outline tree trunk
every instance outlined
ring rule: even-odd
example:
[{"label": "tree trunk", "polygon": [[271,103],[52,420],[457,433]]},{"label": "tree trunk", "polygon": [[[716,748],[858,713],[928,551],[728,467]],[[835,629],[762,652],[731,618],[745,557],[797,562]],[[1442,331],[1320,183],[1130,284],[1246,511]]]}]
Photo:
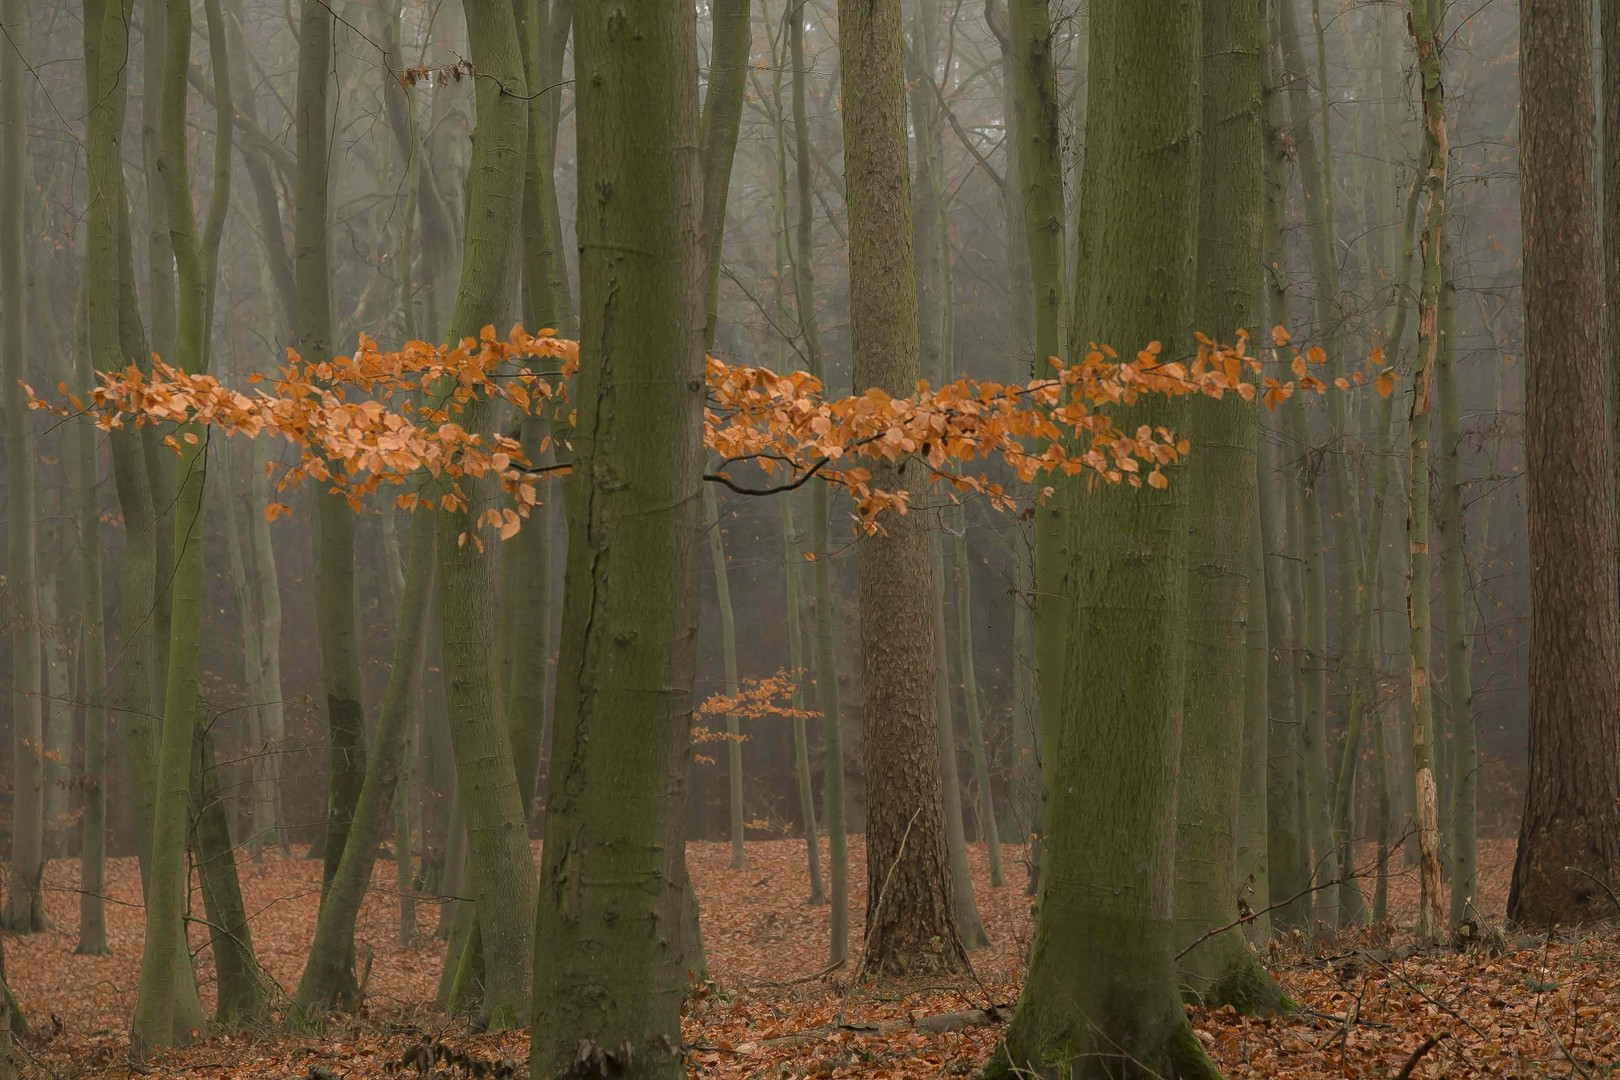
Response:
[{"label": "tree trunk", "polygon": [[980,711],[973,638],[973,616],[971,577],[966,538],[966,522],[962,508],[957,506],[954,515],[954,576],[956,580],[957,648],[957,664],[961,675],[968,739],[973,760],[978,798],[978,815],[981,837],[986,846],[992,887],[1004,887],[1006,883],[1003,869],[994,799]]},{"label": "tree trunk", "polygon": [[[151,877],[140,979],[131,1031],[132,1053],[141,1054],[153,1047],[186,1043],[203,1024],[192,975],[183,917],[187,900],[186,831],[194,735],[198,726],[201,691],[200,664],[203,594],[203,500],[208,432],[183,428],[173,517],[175,562],[170,587],[171,613],[158,784],[155,803]],[[187,0],[168,0],[163,68],[159,168],[165,182],[166,207],[179,282],[175,365],[185,372],[199,372],[206,355],[203,339],[208,274],[195,221],[186,151],[185,125],[191,13]],[[223,34],[213,47],[224,50]]]},{"label": "tree trunk", "polygon": [[[322,878],[323,895],[338,868],[365,774],[365,724],[356,609],[354,522],[346,497],[323,489],[315,493],[318,540],[316,553],[318,592],[316,608],[327,709],[328,783]],[[332,354],[328,221],[330,88],[334,14],[322,0],[302,0],[299,45],[296,132],[298,163],[295,186],[294,257],[297,304],[295,315],[297,346],[305,363],[325,362]]]},{"label": "tree trunk", "polygon": [[934,605],[933,609],[934,665],[938,746],[940,758],[941,789],[957,929],[966,948],[975,949],[988,946],[990,941],[976,907],[971,872],[967,857],[954,723],[952,714],[946,630],[944,615],[944,566],[938,532],[930,537]]},{"label": "tree trunk", "polygon": [[575,19],[580,191],[592,193],[589,212],[580,214],[582,336],[574,470],[569,477],[569,543],[536,948],[530,1071],[539,1076],[570,1074],[682,1078],[680,1011],[694,957],[686,954],[685,917],[693,915],[685,866],[685,800],[698,612],[704,266],[699,199],[696,19],[693,7],[664,0],[631,0],[611,9],[582,5]]},{"label": "tree trunk", "polygon": [[[493,627],[492,579],[475,516],[491,485],[465,481],[469,503],[437,513],[437,591],[443,637],[444,669],[459,789],[467,823],[471,894],[477,902],[488,976],[483,1011],[493,1028],[512,1027],[527,1015],[533,945],[534,867],[510,741],[505,734],[490,650]],[[477,126],[468,173],[466,224],[461,276],[449,336],[452,343],[475,336],[498,319],[504,303],[508,245],[518,225],[527,141],[527,102],[511,89],[525,85],[519,36],[510,4],[489,0],[466,4],[472,60],[482,76],[477,80]],[[460,416],[464,429],[485,435],[492,416],[487,399],[475,398]]]},{"label": "tree trunk", "polygon": [[[848,869],[844,817],[844,771],[835,638],[833,624],[829,532],[829,493],[825,484],[812,484],[811,489],[811,552],[813,557],[814,642],[817,676],[817,704],[822,715],[824,752],[823,815],[828,836],[830,901],[829,963],[843,963],[847,957],[848,917]],[[808,70],[803,48],[804,0],[797,0],[788,30],[792,77],[797,214],[796,251],[792,250],[796,307],[810,372],[825,385],[826,376],[816,316],[813,271],[813,195],[806,83]]]},{"label": "tree trunk", "polygon": [[[731,597],[724,542],[720,522],[717,497],[712,486],[705,484],[702,493],[704,530],[707,535],[710,559],[715,581],[724,667],[724,694],[735,699],[740,689],[736,645],[735,615]],[[725,716],[728,771],[730,858],[730,867],[734,869],[746,865],[744,842],[744,791],[742,771],[742,738],[739,718],[734,711]]]},{"label": "tree trunk", "polygon": [[1620,702],[1620,664],[1615,597],[1615,521],[1610,489],[1614,456],[1605,432],[1604,399],[1592,390],[1603,381],[1601,268],[1595,198],[1591,3],[1531,0],[1521,8],[1523,106],[1521,203],[1525,243],[1526,434],[1532,627],[1529,666],[1530,751],[1526,800],[1506,914],[1526,927],[1587,922],[1608,915],[1607,897],[1587,875],[1611,882],[1620,871],[1620,739],[1612,719]]},{"label": "tree trunk", "polygon": [[25,348],[24,250],[23,246],[24,174],[27,157],[24,78],[25,5],[19,0],[8,0],[0,13],[12,42],[0,62],[0,124],[4,127],[0,150],[0,315],[0,355],[3,359],[8,504],[6,510],[9,583],[18,629],[12,636],[11,727],[14,770],[11,855],[4,929],[25,934],[45,929],[48,924],[41,888],[44,866],[43,725],[40,656],[36,590],[34,460],[30,417],[22,384],[30,379]]},{"label": "tree trunk", "polygon": [[1453,278],[1449,237],[1442,237],[1442,280],[1438,330],[1441,340],[1436,377],[1440,422],[1436,526],[1440,535],[1446,676],[1445,699],[1453,725],[1450,830],[1451,871],[1449,925],[1455,929],[1467,916],[1476,896],[1477,849],[1475,829],[1478,757],[1467,605],[1461,466],[1464,438],[1461,426],[1456,367],[1456,286]]},{"label": "tree trunk", "polygon": [[[890,514],[879,533],[863,536],[858,548],[867,792],[867,935],[863,967],[876,975],[913,975],[967,970],[968,962],[956,927],[941,795],[933,665],[932,582],[927,525],[920,514]],[[857,393],[875,387],[899,396],[913,393],[920,373],[899,0],[842,0],[838,3],[846,191],[848,209],[853,379]],[[924,469],[881,463],[871,468],[871,486],[888,490],[922,487]]]},{"label": "tree trunk", "polygon": [[294,998],[295,1009],[288,1021],[295,1026],[318,1025],[322,1015],[344,1004],[356,919],[371,879],[384,823],[388,819],[408,741],[406,734],[427,601],[433,578],[434,521],[432,512],[419,508],[413,516],[409,545],[408,566],[396,616],[392,664],[369,763],[350,832],[356,843],[348,844],[324,896],[306,966]]},{"label": "tree trunk", "polygon": [[[1163,1075],[1190,1078],[1218,1075],[1191,1031],[1178,994],[1171,952],[1176,935],[1171,908],[1175,850],[1175,799],[1187,638],[1188,470],[1176,469],[1167,489],[1102,485],[1074,496],[1081,511],[1070,533],[1069,585],[1079,593],[1069,613],[1061,723],[1050,717],[1044,742],[1049,811],[1046,874],[1028,973],[1016,1014],[985,1074],[1002,1078],[1020,1070],[1077,1078]],[[1168,357],[1187,356],[1195,311],[1199,168],[1201,6],[1187,0],[1092,0],[1087,155],[1081,247],[1092,264],[1076,294],[1073,348],[1090,339],[1133,351],[1157,339]],[[1156,398],[1119,411],[1119,423],[1185,428],[1185,400]],[[1155,198],[1141,199],[1142,176],[1155,177]]]},{"label": "tree trunk", "polygon": [[[1238,919],[1237,834],[1244,759],[1248,567],[1256,533],[1257,407],[1230,393],[1220,400],[1198,396],[1186,407],[1187,435],[1198,449],[1178,482],[1187,486],[1188,540],[1185,681],[1176,808],[1175,897],[1178,947],[1187,947],[1211,930]],[[1225,0],[1203,0],[1202,153],[1197,248],[1197,326],[1213,339],[1231,341],[1236,333],[1256,334],[1261,316],[1260,239],[1261,181],[1260,96],[1261,34],[1257,6]],[[1245,1013],[1277,1010],[1284,996],[1242,934],[1228,931],[1202,941],[1178,962],[1184,992],[1210,1006],[1230,1004]]]},{"label": "tree trunk", "polygon": [[1426,942],[1436,940],[1441,931],[1439,831],[1435,767],[1435,737],[1429,669],[1432,634],[1430,618],[1430,557],[1429,553],[1431,392],[1440,349],[1438,320],[1441,285],[1448,153],[1439,52],[1443,38],[1439,0],[1411,0],[1411,25],[1418,51],[1419,72],[1422,83],[1425,127],[1422,178],[1426,214],[1420,240],[1422,269],[1419,293],[1418,349],[1415,357],[1409,434],[1408,537],[1411,562],[1408,578],[1407,603],[1411,644],[1411,691],[1413,706],[1413,763],[1420,860],[1419,938]]},{"label": "tree trunk", "polygon": [[214,1022],[225,1030],[264,1019],[264,992],[236,869],[233,847],[216,767],[212,733],[205,722],[195,729],[191,783],[191,813],[197,874],[203,896],[209,942],[214,959],[218,993]]},{"label": "tree trunk", "polygon": [[827,903],[820,867],[819,846],[805,718],[802,714],[804,707],[804,661],[801,630],[802,607],[799,596],[799,550],[795,539],[790,493],[784,491],[779,498],[785,590],[788,649],[788,670],[793,687],[791,700],[795,771],[806,846],[807,871],[810,890],[807,904],[818,906]]},{"label": "tree trunk", "polygon": [[1236,893],[1257,915],[1246,927],[1246,935],[1256,947],[1272,941],[1272,916],[1263,910],[1269,905],[1270,885],[1268,815],[1268,792],[1270,643],[1267,604],[1266,562],[1258,496],[1259,462],[1257,453],[1253,527],[1250,531],[1250,548],[1246,562],[1248,614],[1244,637],[1244,708],[1236,856]]}]

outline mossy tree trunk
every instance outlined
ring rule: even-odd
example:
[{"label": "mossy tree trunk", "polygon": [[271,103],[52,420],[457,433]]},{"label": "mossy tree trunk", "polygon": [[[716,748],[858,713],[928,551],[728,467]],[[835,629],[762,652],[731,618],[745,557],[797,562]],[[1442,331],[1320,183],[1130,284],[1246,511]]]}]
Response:
[{"label": "mossy tree trunk", "polygon": [[[182,1044],[203,1024],[192,975],[183,919],[187,900],[186,830],[195,732],[198,727],[201,692],[200,659],[204,574],[202,516],[208,432],[182,429],[173,518],[175,563],[170,585],[171,611],[158,782],[154,811],[151,875],[140,980],[131,1031],[132,1050],[139,1055],[152,1047]],[[166,15],[158,170],[164,182],[165,201],[177,274],[176,366],[187,372],[200,372],[205,359],[204,335],[208,273],[193,210],[185,136],[187,81],[191,35],[191,12],[188,0],[169,0]],[[223,35],[216,36],[213,48],[225,49]]]},{"label": "mossy tree trunk", "polygon": [[5,444],[8,494],[7,517],[8,582],[19,628],[11,639],[11,730],[14,774],[10,868],[4,922],[7,931],[25,934],[45,929],[48,923],[41,888],[44,865],[43,727],[37,588],[33,439],[23,383],[28,382],[23,248],[24,178],[27,154],[24,77],[25,5],[19,0],[8,0],[0,14],[11,40],[0,63],[0,180],[0,362],[4,368]]},{"label": "mossy tree trunk", "polygon": [[[1177,794],[1175,898],[1178,948],[1194,944],[1208,931],[1238,920],[1237,833],[1244,758],[1248,572],[1256,532],[1257,406],[1231,393],[1219,400],[1197,396],[1186,405],[1188,438],[1199,448],[1177,482],[1187,485],[1188,545],[1185,681]],[[1202,8],[1202,155],[1197,250],[1197,326],[1212,339],[1231,341],[1239,331],[1257,337],[1261,311],[1260,242],[1261,191],[1260,78],[1262,39],[1257,5],[1223,0],[1204,0]],[[1184,991],[1208,1005],[1230,1004],[1247,1013],[1276,1010],[1284,996],[1241,933],[1225,932],[1199,942],[1178,963]]]},{"label": "mossy tree trunk", "polygon": [[[534,866],[510,740],[506,736],[492,662],[493,602],[489,557],[484,548],[494,536],[481,536],[475,520],[493,486],[466,481],[468,503],[437,513],[437,594],[443,638],[444,670],[458,782],[467,825],[471,893],[476,902],[487,975],[482,1011],[493,1027],[512,1027],[528,1015],[533,947]],[[499,319],[505,304],[509,246],[519,225],[528,134],[528,107],[520,37],[511,5],[501,0],[478,0],[465,6],[472,58],[480,74],[476,90],[477,123],[468,174],[466,226],[461,275],[449,337],[453,343],[476,335]],[[493,414],[487,399],[474,399],[460,416],[466,430],[485,434]]]},{"label": "mossy tree trunk", "polygon": [[[289,1021],[295,1026],[317,1026],[322,1015],[343,1005],[356,920],[370,881],[385,823],[389,818],[408,741],[406,730],[421,649],[427,602],[434,575],[434,512],[419,509],[412,517],[408,561],[396,616],[392,664],[368,767],[350,834],[355,843],[347,844],[321,904],[314,939],[294,998],[295,1010]],[[400,881],[399,888],[408,888],[408,881]]]},{"label": "mossy tree trunk", "polygon": [[[1215,1077],[1216,1071],[1197,1042],[1182,1008],[1172,958],[1176,791],[1187,638],[1188,469],[1176,469],[1166,490],[1124,485],[1075,494],[1079,515],[1069,534],[1068,584],[1077,592],[1067,623],[1063,709],[1049,721],[1044,741],[1049,840],[1036,934],[1018,1010],[986,1074],[1007,1077],[1019,1070],[1076,1078],[1136,1076]],[[1076,295],[1071,347],[1095,340],[1129,351],[1160,340],[1171,358],[1188,354],[1196,309],[1202,6],[1189,0],[1094,0],[1091,6],[1087,157],[1081,245],[1092,265]],[[1185,402],[1160,399],[1121,412],[1119,421],[1185,428]],[[1141,176],[1155,177],[1155,199],[1141,199]]]},{"label": "mossy tree trunk", "polygon": [[568,558],[536,945],[536,977],[530,1067],[533,1075],[683,1077],[679,1015],[690,963],[684,815],[698,611],[704,270],[698,130],[696,20],[693,7],[670,0],[630,0],[611,8],[582,5],[575,18],[580,192],[589,200],[580,215],[582,325],[575,468],[570,475]]}]

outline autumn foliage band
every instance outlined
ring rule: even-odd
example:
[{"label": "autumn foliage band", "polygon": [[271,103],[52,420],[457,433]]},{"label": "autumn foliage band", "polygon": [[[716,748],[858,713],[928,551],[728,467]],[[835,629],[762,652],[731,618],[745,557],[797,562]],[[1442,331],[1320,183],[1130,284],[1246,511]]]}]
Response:
[{"label": "autumn foliage band", "polygon": [[[1221,398],[1229,392],[1273,408],[1297,391],[1322,394],[1329,384],[1309,372],[1327,360],[1321,348],[1294,349],[1285,328],[1277,326],[1269,358],[1251,352],[1245,331],[1227,345],[1199,334],[1197,355],[1189,362],[1163,358],[1157,341],[1124,360],[1109,345],[1093,346],[1079,363],[1065,366],[1053,357],[1050,378],[1005,384],[963,376],[936,388],[920,380],[913,396],[895,397],[878,388],[834,400],[824,397],[822,381],[806,371],[779,372],[707,358],[703,441],[722,463],[708,478],[748,494],[774,494],[816,478],[844,489],[853,498],[858,527],[873,532],[883,511],[907,512],[910,491],[877,487],[863,462],[917,460],[929,481],[986,497],[996,509],[1011,509],[1018,499],[1003,485],[968,464],[1000,458],[1025,485],[1044,474],[1085,475],[1093,482],[1166,487],[1165,469],[1189,453],[1189,441],[1163,426],[1121,431],[1107,410],[1152,395]],[[524,415],[568,416],[567,380],[578,370],[579,342],[515,326],[503,340],[487,325],[479,336],[445,347],[414,340],[391,352],[363,334],[353,355],[306,362],[292,348],[270,389],[236,390],[207,373],[188,373],[153,356],[148,370],[130,362],[121,372],[98,372],[99,384],[83,397],[58,384],[61,401],[51,403],[27,387],[31,407],[66,417],[87,416],[104,430],[160,424],[213,429],[228,435],[277,437],[301,449],[300,459],[290,465],[266,464],[280,491],[309,480],[345,497],[354,509],[384,483],[411,488],[395,497],[398,506],[467,510],[470,498],[462,483],[494,474],[512,503],[482,511],[476,522],[510,539],[541,500],[538,483],[567,465],[537,465],[511,435],[479,433],[457,422],[473,400],[501,400]],[[1341,391],[1369,383],[1387,398],[1397,377],[1377,348],[1362,371],[1334,380]],[[727,469],[746,463],[789,479],[764,489],[740,486]],[[163,440],[177,452],[200,436],[185,429]],[[286,504],[271,501],[263,510],[269,521],[288,511]],[[1290,379],[1266,375],[1267,365],[1287,369]],[[438,482],[437,495],[424,495],[423,478]]]}]

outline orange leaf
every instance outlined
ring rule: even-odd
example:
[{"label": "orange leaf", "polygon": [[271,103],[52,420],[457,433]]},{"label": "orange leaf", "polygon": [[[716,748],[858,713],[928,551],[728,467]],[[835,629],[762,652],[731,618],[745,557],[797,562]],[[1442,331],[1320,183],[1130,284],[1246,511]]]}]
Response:
[{"label": "orange leaf", "polygon": [[284,504],[277,502],[272,502],[267,504],[264,510],[264,515],[267,522],[274,522],[279,516],[290,512],[290,508]]}]

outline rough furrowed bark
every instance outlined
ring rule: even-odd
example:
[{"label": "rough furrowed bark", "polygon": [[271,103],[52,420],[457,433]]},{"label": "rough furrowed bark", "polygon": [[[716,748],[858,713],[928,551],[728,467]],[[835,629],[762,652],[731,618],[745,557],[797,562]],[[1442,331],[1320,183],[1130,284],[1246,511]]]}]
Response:
[{"label": "rough furrowed bark", "polygon": [[340,1006],[348,973],[346,959],[352,953],[355,921],[371,878],[384,825],[388,818],[407,741],[405,731],[421,645],[425,611],[433,577],[434,522],[432,513],[419,510],[412,519],[405,583],[396,618],[392,664],[368,767],[349,835],[355,842],[346,846],[336,872],[325,891],[308,959],[295,996],[289,1023],[296,1027],[316,1027],[324,1014]]},{"label": "rough furrowed bark", "polygon": [[685,869],[685,803],[698,611],[704,265],[699,203],[696,19],[693,7],[667,0],[634,0],[612,7],[582,6],[575,19],[578,108],[582,325],[575,468],[569,477],[569,543],[536,943],[536,977],[530,1065],[533,1076],[683,1077],[679,1012],[695,962],[686,924],[696,914]]},{"label": "rough furrowed bark", "polygon": [[1615,518],[1610,492],[1613,464],[1602,395],[1593,391],[1603,383],[1602,301],[1595,198],[1591,3],[1557,4],[1535,0],[1521,9],[1523,103],[1521,205],[1523,222],[1526,366],[1525,441],[1528,483],[1531,632],[1529,666],[1529,763],[1525,804],[1507,909],[1508,917],[1525,926],[1573,925],[1610,914],[1608,896],[1585,874],[1612,883],[1620,869],[1620,733],[1611,719],[1620,703],[1620,646],[1615,603]]},{"label": "rough furrowed bark", "polygon": [[[1100,485],[1075,497],[1083,513],[1070,532],[1069,582],[1078,592],[1068,619],[1062,717],[1048,718],[1044,746],[1049,811],[1043,890],[1028,974],[1013,1021],[985,1073],[998,1079],[1026,1069],[1051,1077],[1217,1076],[1191,1030],[1178,995],[1173,962],[1174,809],[1185,670],[1189,475],[1177,468],[1165,488]],[[1199,168],[1201,5],[1183,0],[1092,0],[1083,249],[1093,264],[1077,293],[1071,347],[1098,340],[1129,350],[1160,340],[1169,356],[1186,355],[1195,311]],[[1120,421],[1185,428],[1185,402],[1159,399],[1122,412]],[[1142,170],[1156,177],[1157,198],[1140,199]]]},{"label": "rough furrowed bark", "polygon": [[[1200,448],[1177,481],[1187,486],[1188,546],[1185,679],[1177,795],[1175,900],[1178,944],[1185,946],[1238,918],[1237,835],[1244,756],[1248,566],[1256,532],[1257,407],[1230,393],[1222,399],[1198,398],[1186,405],[1188,437]],[[1202,174],[1198,245],[1197,321],[1203,333],[1227,341],[1239,330],[1255,336],[1261,312],[1260,243],[1261,178],[1260,99],[1261,36],[1257,6],[1210,0],[1203,3]],[[1242,934],[1227,932],[1205,939],[1178,961],[1184,994],[1209,1005],[1230,1004],[1246,1013],[1282,1008],[1283,995]]]},{"label": "rough furrowed bark", "polygon": [[[933,668],[935,661],[928,526],[921,514],[891,515],[881,533],[864,536],[857,548],[867,781],[867,881],[879,884],[867,892],[867,937],[863,968],[876,975],[910,975],[967,970],[967,959],[956,927],[942,803]],[[920,373],[899,0],[842,0],[838,5],[849,242],[853,375],[857,393],[875,386],[894,394],[911,394]],[[871,484],[887,490],[920,487],[923,468],[880,464],[872,470]]]},{"label": "rough furrowed bark", "polygon": [[[534,867],[510,741],[506,736],[492,664],[493,599],[487,552],[474,520],[491,494],[491,485],[466,483],[467,504],[437,512],[437,594],[443,638],[444,670],[458,783],[467,823],[469,880],[480,911],[493,914],[479,921],[488,973],[482,1010],[493,1027],[512,1027],[528,1015],[533,943]],[[466,6],[473,63],[477,66],[477,123],[468,173],[467,226],[456,306],[450,327],[452,342],[475,336],[498,319],[504,304],[509,245],[519,223],[528,129],[520,39],[509,2],[479,0]],[[474,399],[460,418],[467,431],[485,433],[492,417],[486,399]]]}]

